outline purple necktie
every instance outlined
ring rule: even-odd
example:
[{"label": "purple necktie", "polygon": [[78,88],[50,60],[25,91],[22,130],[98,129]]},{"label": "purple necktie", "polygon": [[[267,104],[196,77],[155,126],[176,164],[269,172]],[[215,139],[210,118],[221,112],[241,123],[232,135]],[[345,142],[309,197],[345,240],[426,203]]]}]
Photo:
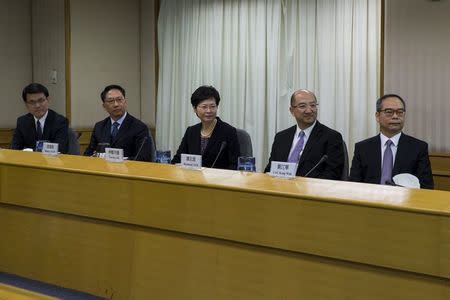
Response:
[{"label": "purple necktie", "polygon": [[299,139],[288,159],[288,162],[294,163],[298,163],[300,156],[300,154],[303,148],[304,142],[304,138],[305,134],[302,130],[299,134]]},{"label": "purple necktie", "polygon": [[386,148],[384,154],[382,166],[382,171],[380,183],[385,185],[387,181],[389,184],[392,180],[393,157],[393,152],[392,154],[391,146],[393,143],[390,139],[386,141]]}]

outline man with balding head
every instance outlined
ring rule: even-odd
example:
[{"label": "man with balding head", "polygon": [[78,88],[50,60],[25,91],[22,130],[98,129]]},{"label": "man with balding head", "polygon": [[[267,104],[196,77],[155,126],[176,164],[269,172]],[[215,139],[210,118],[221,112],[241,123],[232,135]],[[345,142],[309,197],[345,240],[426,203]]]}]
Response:
[{"label": "man with balding head", "polygon": [[[273,144],[268,164],[264,170],[269,173],[272,160],[274,161],[298,163],[296,176],[305,176],[309,171],[314,170],[307,176],[317,178],[338,180],[342,178],[344,163],[343,141],[340,133],[320,123],[317,119],[318,104],[316,96],[309,90],[302,89],[293,93],[291,97],[290,111],[295,119],[297,124],[276,134]],[[313,169],[326,154],[327,159]]]}]

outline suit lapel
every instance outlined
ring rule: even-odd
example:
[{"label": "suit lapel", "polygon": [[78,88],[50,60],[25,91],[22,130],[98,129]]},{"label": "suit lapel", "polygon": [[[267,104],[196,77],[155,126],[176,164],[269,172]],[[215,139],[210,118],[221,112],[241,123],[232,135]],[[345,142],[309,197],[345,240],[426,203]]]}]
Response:
[{"label": "suit lapel", "polygon": [[281,142],[282,145],[286,145],[284,146],[279,148],[281,161],[285,161],[287,162],[289,158],[290,150],[291,150],[294,139],[294,134],[295,136],[297,126],[295,125],[288,129],[289,131],[286,135]]},{"label": "suit lapel", "polygon": [[48,113],[47,118],[46,118],[43,130],[42,139],[45,140],[50,140],[50,129],[54,120],[55,116],[53,112],[49,108]]},{"label": "suit lapel", "polygon": [[370,146],[373,150],[373,152],[371,151],[374,155],[372,160],[371,158],[369,161],[369,170],[374,170],[375,174],[374,174],[377,179],[378,183],[380,181],[381,177],[381,163],[382,165],[381,156],[381,139],[380,135],[376,135],[378,136],[375,136]]},{"label": "suit lapel", "polygon": [[33,138],[32,144],[35,144],[37,140],[37,135],[36,126],[34,118],[32,114],[28,114],[27,124],[26,125],[28,128],[27,132],[33,132],[33,134],[31,135]]},{"label": "suit lapel", "polygon": [[[207,145],[203,154],[205,156],[218,141],[219,143],[219,137],[222,137],[221,131],[222,127],[220,123],[221,123],[221,121],[217,116],[217,123],[211,135]],[[199,152],[197,153],[200,153],[200,142],[199,145]],[[200,132],[199,131],[199,136],[201,136]]]},{"label": "suit lapel", "polygon": [[393,168],[392,171],[392,175],[397,174],[398,174],[400,169],[401,169],[401,165],[403,161],[402,158],[407,157],[407,148],[408,150],[407,144],[407,140],[405,134],[402,133],[399,140]]},{"label": "suit lapel", "polygon": [[109,117],[102,122],[104,122],[102,127],[101,128],[101,133],[100,131],[101,140],[98,142],[105,143],[109,143],[112,147],[111,134],[111,121]]},{"label": "suit lapel", "polygon": [[318,120],[316,124],[317,125],[315,125],[307,142],[302,153],[301,158],[300,156],[299,166],[307,159],[310,152],[314,147],[317,142],[319,141],[322,134],[322,129],[321,125]]}]

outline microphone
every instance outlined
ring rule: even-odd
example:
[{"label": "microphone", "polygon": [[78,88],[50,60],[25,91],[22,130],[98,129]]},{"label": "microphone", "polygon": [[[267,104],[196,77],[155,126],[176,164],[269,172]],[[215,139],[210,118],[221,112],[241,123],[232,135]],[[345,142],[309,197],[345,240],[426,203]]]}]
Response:
[{"label": "microphone", "polygon": [[322,164],[323,162],[327,160],[328,156],[329,155],[324,154],[316,165],[307,172],[304,176],[305,177],[307,177],[312,171],[316,170],[318,166]]},{"label": "microphone", "polygon": [[143,147],[145,143],[148,138],[148,136],[145,136],[142,141],[138,151],[136,155],[134,156],[133,160],[137,161],[136,160],[138,159]]},{"label": "microphone", "polygon": [[226,141],[222,141],[219,151],[212,165],[211,164],[211,168],[215,168],[214,167],[220,155],[224,149],[227,145],[227,142]]}]

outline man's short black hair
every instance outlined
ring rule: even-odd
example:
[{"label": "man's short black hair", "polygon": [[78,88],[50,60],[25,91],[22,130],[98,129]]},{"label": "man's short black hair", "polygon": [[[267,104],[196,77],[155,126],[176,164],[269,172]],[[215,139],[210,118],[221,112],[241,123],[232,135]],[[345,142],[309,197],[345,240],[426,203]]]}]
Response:
[{"label": "man's short black hair", "polygon": [[191,103],[194,108],[196,108],[198,104],[202,101],[210,98],[214,98],[216,105],[219,105],[220,100],[220,96],[218,91],[212,86],[199,86],[194,92],[191,97]]},{"label": "man's short black hair", "polygon": [[403,107],[406,111],[406,107],[405,102],[399,95],[395,94],[388,94],[381,96],[378,100],[377,98],[376,107],[376,111],[379,112],[381,111],[382,105],[383,100],[384,100],[391,97],[397,98],[402,102],[403,106]]},{"label": "man's short black hair", "polygon": [[114,89],[119,90],[122,94],[124,98],[126,96],[124,88],[123,89],[120,85],[114,84],[113,84],[105,87],[103,91],[102,91],[100,95],[101,97],[102,102],[106,101],[105,100],[106,95],[109,91]]},{"label": "man's short black hair", "polygon": [[49,95],[49,93],[47,88],[41,84],[37,83],[31,83],[24,88],[22,92],[22,98],[25,103],[27,99],[27,97],[26,99],[27,94],[34,94],[43,93],[47,98]]}]

